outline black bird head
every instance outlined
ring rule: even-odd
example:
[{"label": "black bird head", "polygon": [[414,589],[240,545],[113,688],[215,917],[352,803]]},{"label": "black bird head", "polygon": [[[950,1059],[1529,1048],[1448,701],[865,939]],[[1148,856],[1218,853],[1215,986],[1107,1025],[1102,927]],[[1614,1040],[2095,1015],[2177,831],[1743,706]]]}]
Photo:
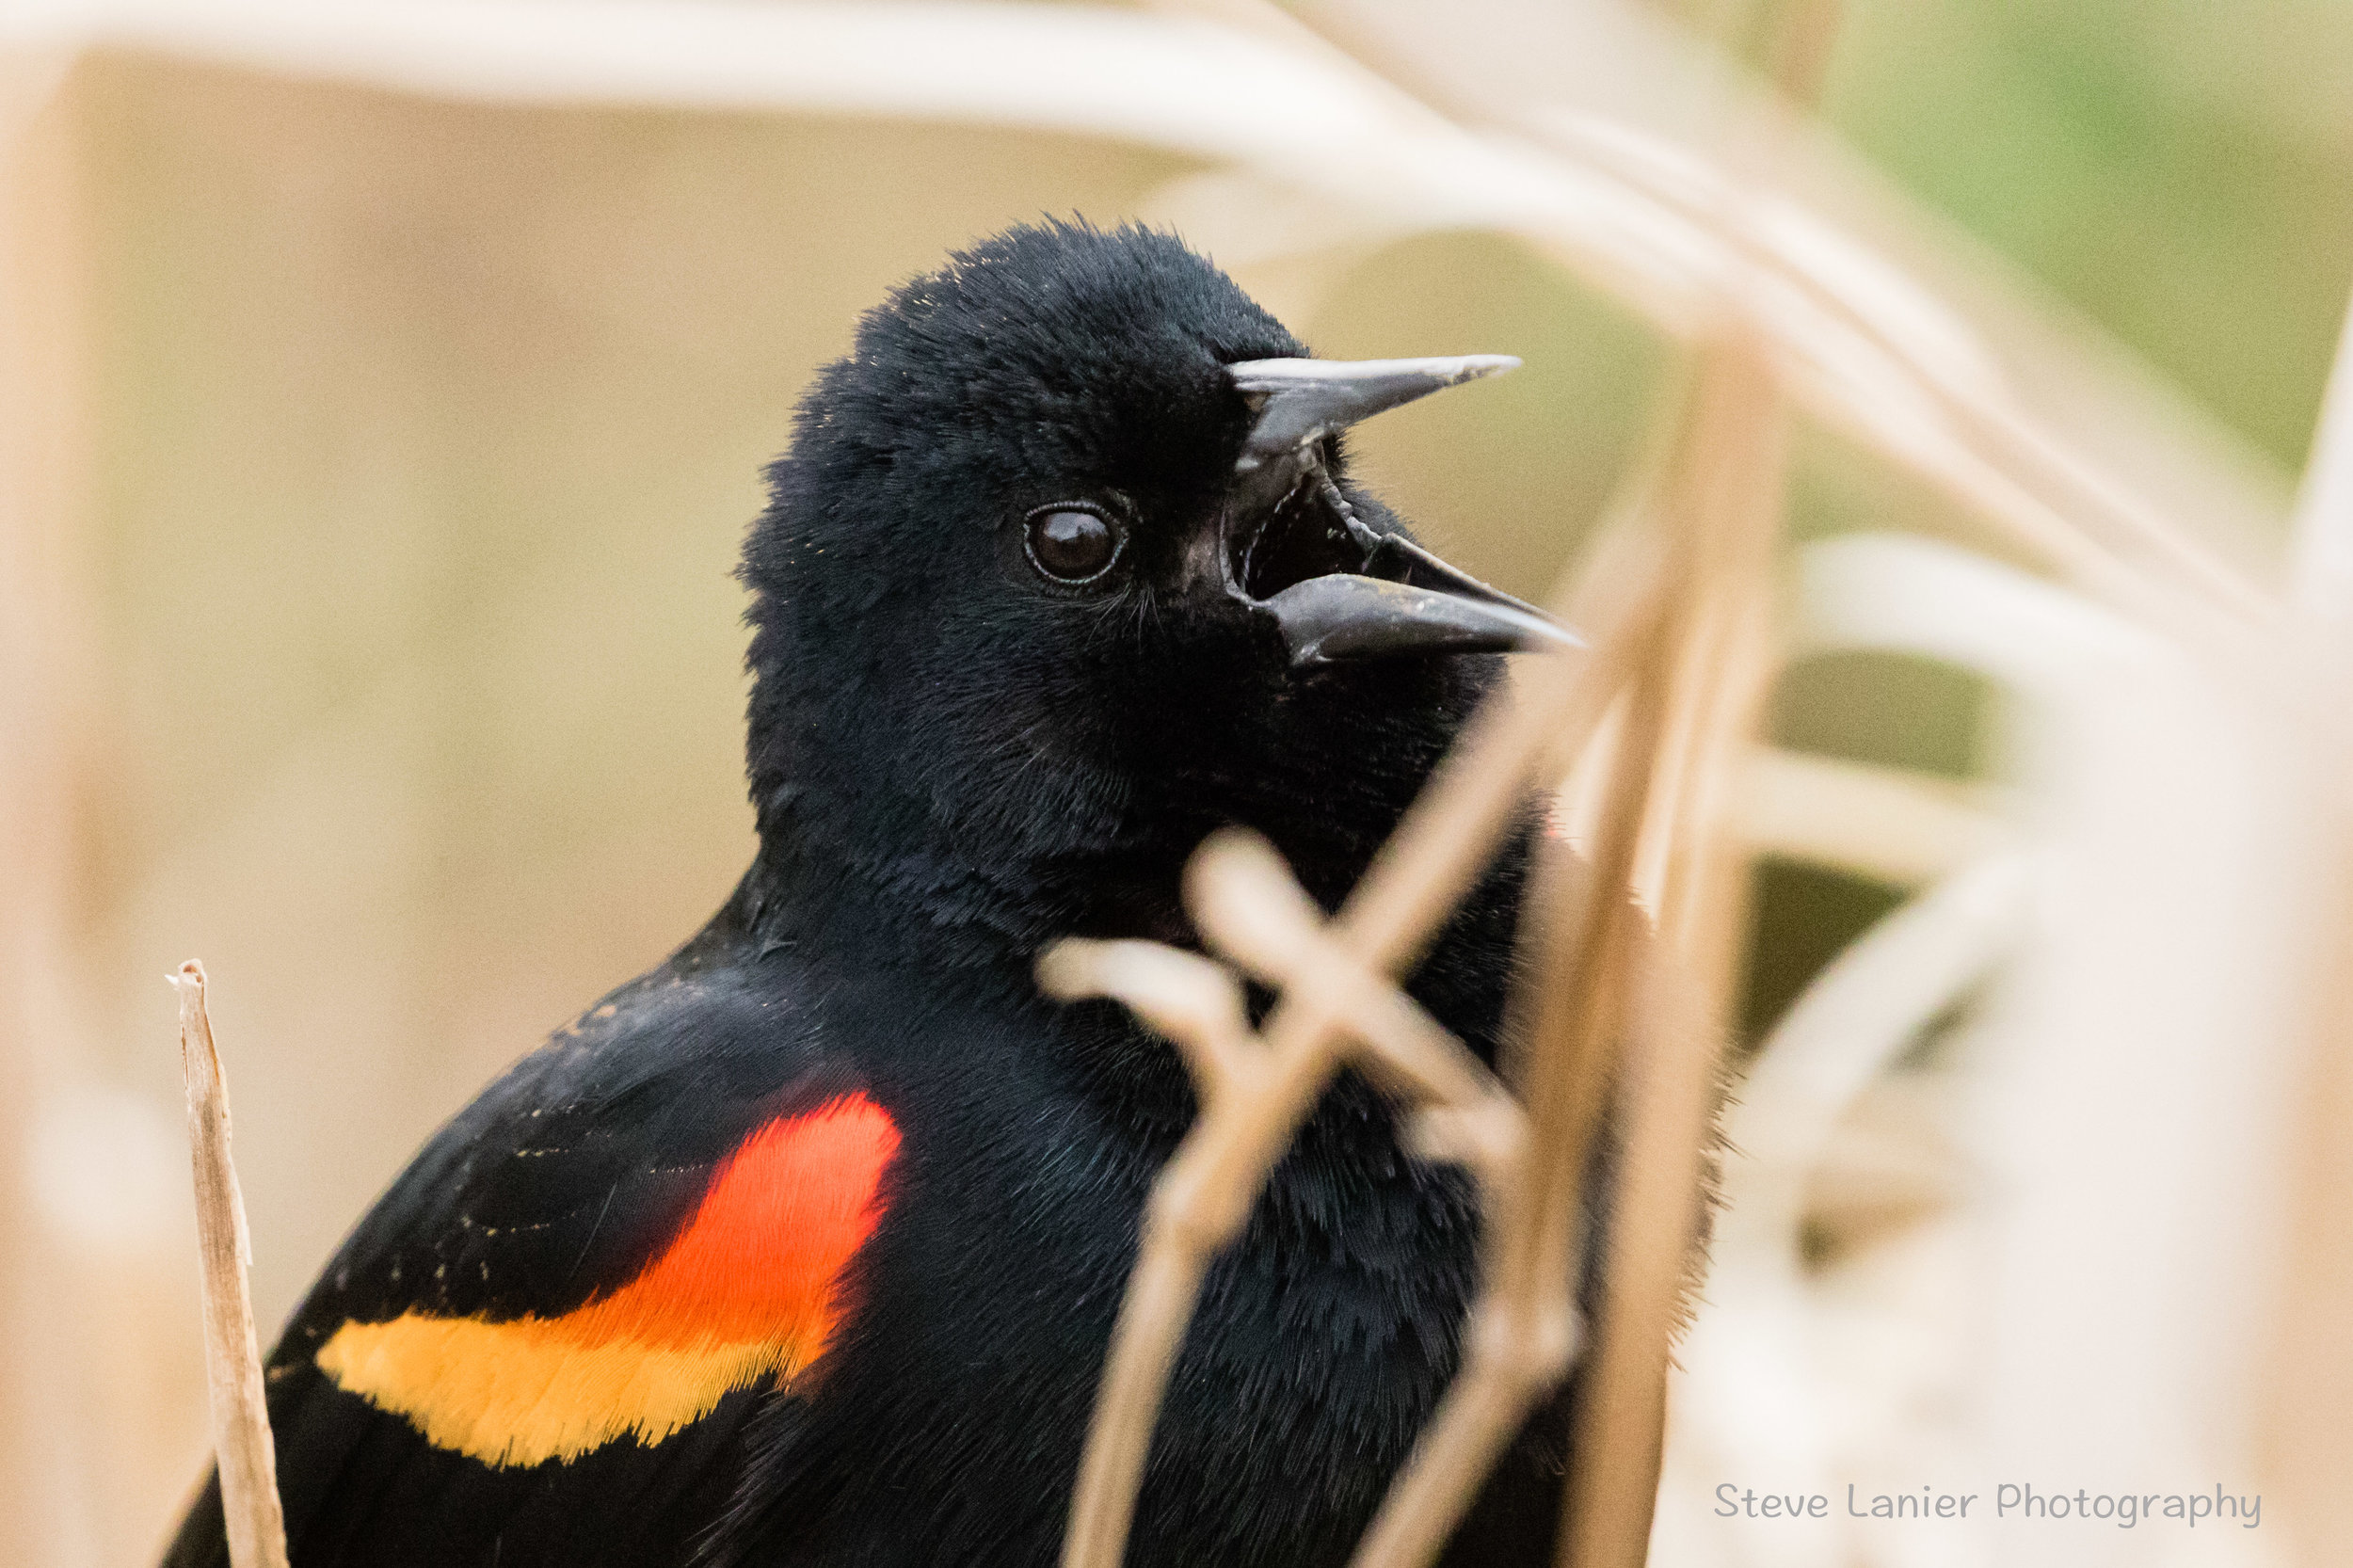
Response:
[{"label": "black bird head", "polygon": [[1504,358],[1321,362],[1212,264],[1162,232],[1060,223],[1008,231],[907,285],[862,321],[852,354],[825,369],[801,406],[792,452],[771,468],[772,502],[749,536],[743,576],[754,593],[750,770],[766,865],[838,921],[852,904],[1022,959],[1043,939],[1074,932],[1176,935],[1176,872],[1204,833],[1233,821],[1267,831],[1321,898],[1344,891],[1497,671],[1496,651],[1565,634],[1537,613],[1432,557],[1348,475],[1341,427],[1409,398],[1517,363]]}]

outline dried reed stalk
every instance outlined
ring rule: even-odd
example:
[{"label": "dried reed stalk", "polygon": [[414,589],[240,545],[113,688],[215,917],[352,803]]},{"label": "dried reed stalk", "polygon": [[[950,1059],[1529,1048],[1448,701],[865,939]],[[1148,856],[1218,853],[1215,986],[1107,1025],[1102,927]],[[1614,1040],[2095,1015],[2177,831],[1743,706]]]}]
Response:
[{"label": "dried reed stalk", "polygon": [[230,1147],[230,1116],[225,1077],[209,1022],[203,967],[191,959],[171,979],[179,994],[182,1052],[199,1232],[207,1370],[223,1512],[232,1568],[286,1568],[288,1559],[263,1371],[248,1288],[249,1236]]},{"label": "dried reed stalk", "polygon": [[2297,511],[2294,587],[2313,667],[2313,728],[2325,777],[2323,801],[2337,874],[2322,895],[2299,1109],[2294,1128],[2286,1263],[2267,1374],[2265,1467],[2283,1496],[2293,1560],[2316,1568],[2338,1558],[2353,1528],[2353,1349],[2344,1330],[2353,1317],[2353,726],[2340,705],[2353,670],[2353,310],[2348,310]]},{"label": "dried reed stalk", "polygon": [[[1064,941],[1042,958],[1038,975],[1048,992],[1066,999],[1105,995],[1122,1000],[1178,1045],[1198,1086],[1201,1109],[1192,1139],[1212,1148],[1243,1145],[1307,1073],[1353,1058],[1410,1098],[1451,1113],[1431,1135],[1472,1166],[1493,1204],[1508,1208],[1520,1202],[1527,1140],[1521,1115],[1483,1066],[1347,945],[1336,939],[1271,847],[1253,836],[1228,831],[1209,840],[1187,867],[1187,905],[1210,946],[1257,980],[1281,987],[1288,1005],[1331,1022],[1322,1037],[1301,1032],[1261,1039],[1245,1026],[1242,993],[1231,970],[1181,951],[1144,942]],[[1197,1218],[1223,1221],[1230,1192],[1217,1192],[1188,1209],[1168,1205],[1164,1176],[1148,1219],[1145,1244],[1120,1321],[1124,1347],[1139,1323],[1172,1326],[1170,1352],[1191,1310],[1199,1280],[1222,1239],[1206,1233]],[[1074,1519],[1071,1541],[1119,1556],[1132,1510],[1132,1492],[1105,1499]],[[1095,1430],[1124,1417],[1138,1458],[1148,1441],[1153,1411],[1131,1415],[1117,1384],[1107,1384]],[[1158,1396],[1159,1389],[1130,1388],[1128,1400]],[[1257,1190],[1255,1182],[1240,1195],[1243,1214]]]},{"label": "dried reed stalk", "polygon": [[[1582,851],[1550,835],[1539,849],[1529,911],[1533,973],[1541,975],[1515,1078],[1529,1125],[1529,1166],[1509,1206],[1490,1201],[1482,1216],[1485,1262],[1481,1291],[1467,1311],[1465,1363],[1359,1547],[1354,1568],[1419,1568],[1437,1555],[1504,1446],[1514,1436],[1531,1405],[1565,1372],[1574,1344],[1576,1256],[1582,1234],[1581,1185],[1609,1092],[1622,996],[1602,978],[1620,971],[1629,930],[1629,887],[1639,817],[1639,792],[1616,786],[1628,754],[1646,752],[1648,738],[1616,726],[1594,734],[1589,765],[1599,808]],[[1646,662],[1657,634],[1655,618],[1639,628],[1644,645],[1630,650],[1636,664]]]},{"label": "dried reed stalk", "polygon": [[[1792,290],[1826,324],[1867,349],[1947,424],[1946,439],[1933,443],[1892,440],[1881,413],[1823,375],[1817,362],[1835,343],[1809,344],[1787,325],[1753,315],[1748,324],[1782,364],[1784,385],[1815,413],[1935,486],[2031,560],[2133,616],[2211,643],[2218,636],[2234,643],[2277,618],[2275,596],[2063,443],[2019,408],[2004,389],[1960,374],[1936,355],[1920,353],[1873,312],[1857,308],[1833,280],[1816,275],[1713,191],[1690,191],[1615,144],[1549,128],[1557,144],[1714,233],[1749,271],[1742,293],[1760,293],[1764,284]],[[1581,260],[1571,242],[1550,241],[1544,248],[1572,267]]]},{"label": "dried reed stalk", "polygon": [[[1609,1090],[1621,994],[1600,978],[1618,971],[1625,936],[1640,793],[1618,787],[1628,756],[1647,752],[1649,736],[1609,723],[1584,737],[1584,789],[1596,802],[1580,846],[1555,833],[1539,842],[1526,920],[1534,996],[1514,999],[1528,1039],[1513,1058],[1515,1084],[1528,1128],[1528,1166],[1509,1194],[1491,1192],[1482,1215],[1484,1259],[1481,1290],[1466,1311],[1464,1364],[1359,1546],[1354,1568],[1420,1568],[1437,1556],[1498,1456],[1538,1400],[1566,1373],[1577,1336],[1574,1285],[1583,1227],[1583,1182]],[[1628,673],[1653,661],[1661,595],[1645,595],[1650,613],[1628,622],[1608,668],[1595,672],[1591,688],[1605,704]],[[1424,1153],[1447,1153],[1446,1141],[1424,1134]]]},{"label": "dried reed stalk", "polygon": [[1806,753],[1762,747],[1750,756],[1739,791],[1741,832],[1753,853],[1777,855],[1900,887],[1929,883],[2008,846],[2013,835],[1999,817],[1999,792],[1943,777]]},{"label": "dried reed stalk", "polygon": [[1704,1160],[1745,915],[1746,866],[1732,804],[1774,662],[1769,610],[1784,459],[1784,418],[1769,370],[1753,344],[1736,336],[1703,355],[1664,511],[1674,536],[1673,578],[1679,591],[1654,661],[1633,687],[1628,735],[1648,752],[1615,783],[1625,798],[1614,810],[1641,821],[1629,871],[1630,891],[1653,918],[1641,920],[1625,882],[1604,886],[1605,916],[1622,929],[1609,945],[1609,970],[1547,974],[1546,984],[1618,993],[1581,1002],[1596,1017],[1613,1010],[1626,1020],[1625,1058],[1618,1088],[1623,1136],[1595,1336],[1577,1418],[1563,1559],[1577,1568],[1636,1568],[1645,1560],[1663,1437],[1666,1374],[1703,1202]]},{"label": "dried reed stalk", "polygon": [[2313,1568],[2342,1561],[2343,1545],[2353,1527],[2353,1427],[2346,1415],[2353,1399],[2353,1346],[2347,1346],[2346,1324],[2353,1320],[2353,837],[2340,806],[2335,831],[2336,888],[2328,895],[2315,952],[2325,959],[2313,978],[2313,1016],[2301,1062],[2298,1102],[2283,1131],[2290,1142],[2290,1189],[2286,1195],[2286,1257],[2273,1339],[2266,1348],[2265,1426],[2261,1461],[2282,1499],[2290,1548],[2285,1560]]},{"label": "dried reed stalk", "polygon": [[[1308,53],[1321,65],[1340,69],[1389,108],[1410,103],[1409,120],[1438,114],[1458,127],[1491,126],[1540,139],[1554,155],[1709,235],[1735,264],[1715,306],[1741,316],[1762,350],[1779,363],[1785,391],[1818,416],[1931,483],[2036,561],[2133,614],[2209,640],[2218,633],[2235,642],[2277,615],[2276,597],[2030,417],[1998,378],[1968,374],[1890,320],[1885,309],[1858,306],[1847,278],[1826,274],[1778,234],[1767,203],[1727,200],[1720,182],[1689,180],[1688,168],[1577,120],[1530,114],[1530,104],[1452,85],[1375,41],[1337,8],[1315,8],[1312,27],[1265,0],[1181,0],[1169,8],[1197,12]],[[1836,0],[1793,0],[1772,29],[1767,67],[1794,104],[1808,104],[1819,84],[1838,19]],[[1575,273],[1598,280],[1618,297],[1592,234],[1560,223],[1527,228],[1522,235]],[[1938,429],[1908,427],[1854,371],[1859,358],[1942,424]]]},{"label": "dried reed stalk", "polygon": [[[1579,978],[1625,989],[1628,1031],[1617,1093],[1623,1127],[1593,1346],[1577,1413],[1561,1557],[1572,1568],[1640,1568],[1646,1561],[1663,1450],[1671,1343],[1681,1322],[1704,1202],[1705,1162],[1747,912],[1747,860],[1734,806],[1778,658],[1770,607],[1786,466],[1786,422],[1780,367],[1754,328],[1753,280],[1731,298],[1732,318],[1700,354],[1687,415],[1669,472],[1666,512],[1678,593],[1654,665],[1634,687],[1637,728],[1654,739],[1630,890],[1654,918],[1639,930],[1622,904],[1612,911],[1629,928],[1617,953],[1625,973]],[[1768,51],[1780,86],[1801,104],[1818,87],[1840,13],[1834,0],[1762,1],[1751,14],[1769,30]],[[1755,200],[1737,190],[1710,204],[1710,216],[1737,236],[1753,225]],[[1745,153],[1753,177],[1776,166],[1785,150],[1773,138]]]}]

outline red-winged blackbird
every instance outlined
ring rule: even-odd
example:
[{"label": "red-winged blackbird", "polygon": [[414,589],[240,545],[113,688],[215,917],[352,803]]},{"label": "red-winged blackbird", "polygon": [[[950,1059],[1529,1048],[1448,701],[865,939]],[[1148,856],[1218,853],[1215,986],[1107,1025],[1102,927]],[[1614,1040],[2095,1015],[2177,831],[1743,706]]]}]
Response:
[{"label": "red-winged blackbird", "polygon": [[[1075,224],[1015,229],[898,291],[808,392],[741,568],[753,599],[748,759],[760,849],[726,907],[664,966],[616,991],[500,1079],[430,1142],[337,1254],[269,1359],[270,1411],[296,1564],[1050,1564],[1147,1191],[1195,1109],[1176,1053],[1111,1003],[1053,1004],[1032,975],[1041,949],[1065,934],[1191,939],[1176,897],[1179,866],[1209,830],[1242,823],[1270,837],[1327,907],[1347,891],[1513,648],[1548,624],[1431,556],[1347,473],[1342,425],[1509,360],[1321,362],[1221,273],[1169,235]],[[1342,1562],[1457,1364],[1477,1227],[1467,1180],[1402,1155],[1390,1105],[1352,1075],[1329,1093],[1208,1287],[1172,1383],[1140,1497],[1129,1563],[1298,1568]],[[1481,1054],[1496,1048],[1525,847],[1506,854],[1416,975],[1415,994]],[[1565,1440],[1557,1400],[1514,1443],[1453,1544],[1451,1561],[1548,1561]],[[168,1557],[173,1565],[225,1560],[217,1489],[207,1489]]]}]

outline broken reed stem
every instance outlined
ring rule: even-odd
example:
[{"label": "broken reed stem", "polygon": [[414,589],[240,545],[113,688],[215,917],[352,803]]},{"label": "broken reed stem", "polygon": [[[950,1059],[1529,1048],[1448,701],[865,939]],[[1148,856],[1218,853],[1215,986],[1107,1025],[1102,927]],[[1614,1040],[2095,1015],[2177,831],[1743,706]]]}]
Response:
[{"label": "broken reed stem", "polygon": [[[1353,1057],[1403,1096],[1453,1112],[1453,1147],[1508,1204],[1515,1191],[1527,1139],[1519,1114],[1482,1064],[1333,936],[1273,848],[1249,834],[1230,832],[1211,837],[1187,870],[1187,904],[1207,941],[1238,967],[1338,1023],[1334,1058]],[[1241,989],[1231,971],[1158,943],[1077,941],[1060,943],[1039,962],[1040,983],[1059,997],[1112,996],[1175,1038],[1197,1084],[1202,1106],[1193,1132],[1209,1144],[1230,1139],[1255,1122],[1288,1062],[1246,1031]],[[1123,1308],[1120,1333],[1180,1333],[1217,1240],[1201,1224],[1202,1215],[1172,1208],[1157,1191],[1144,1253]],[[1152,1407],[1114,1403],[1114,1396],[1158,1399],[1156,1386],[1107,1387],[1096,1420],[1128,1419],[1139,1444],[1148,1440]],[[1123,1545],[1128,1519],[1090,1513],[1074,1522],[1073,1538],[1085,1527],[1090,1546],[1116,1525],[1113,1553]],[[1293,1061],[1313,1045],[1290,1047]]]},{"label": "broken reed stem", "polygon": [[[1534,856],[1523,942],[1536,984],[1527,1042],[1516,1055],[1519,1097],[1529,1126],[1528,1168],[1506,1204],[1491,1193],[1482,1214],[1484,1263],[1480,1291],[1465,1315],[1465,1361],[1360,1545],[1353,1568],[1420,1568],[1436,1558],[1497,1460],[1539,1398],[1565,1373],[1576,1349],[1575,1257],[1582,1231],[1583,1179],[1609,1091],[1618,1020],[1614,989],[1596,979],[1613,972],[1628,917],[1639,918],[1626,898],[1639,818],[1640,792],[1617,787],[1646,737],[1613,736],[1598,730],[1587,744],[1600,749],[1602,807],[1583,854],[1548,833]],[[1648,648],[1637,644],[1628,663],[1648,664]],[[1656,640],[1654,624],[1637,628],[1641,643]]]},{"label": "broken reed stem", "polygon": [[286,1568],[288,1558],[263,1370],[248,1288],[249,1236],[230,1147],[230,1115],[225,1078],[209,1022],[204,968],[191,959],[171,978],[180,1001],[181,1045],[198,1224],[207,1372],[223,1514],[232,1568]]},{"label": "broken reed stem", "polygon": [[[1346,1021],[1330,992],[1286,993],[1265,1027],[1246,1093],[1227,1096],[1220,1115],[1206,1109],[1155,1184],[1144,1224],[1138,1263],[1115,1326],[1079,1478],[1062,1559],[1064,1568],[1119,1568],[1153,1426],[1209,1259],[1238,1233],[1274,1163],[1340,1064]],[[1663,599],[1662,563],[1646,539],[1616,539],[1555,603],[1593,639],[1588,655],[1525,660],[1513,683],[1481,707],[1329,927],[1333,941],[1365,971],[1387,976],[1408,965],[1479,874],[1527,797],[1532,779],[1551,756],[1592,731]],[[1040,978],[1065,996],[1049,965]]]},{"label": "broken reed stem", "polygon": [[1654,918],[1637,921],[1622,904],[1609,907],[1625,930],[1616,968],[1553,982],[1623,992],[1628,1027],[1618,1096],[1624,1129],[1600,1308],[1577,1419],[1564,1534],[1564,1560],[1577,1568],[1639,1568],[1646,1558],[1663,1439],[1666,1374],[1702,1206],[1705,1153],[1744,917],[1745,865],[1735,830],[1734,795],[1772,667],[1770,592],[1785,458],[1785,419],[1769,368],[1753,342],[1734,337],[1708,348],[1698,366],[1684,442],[1668,483],[1679,598],[1654,662],[1635,686],[1629,739],[1652,738],[1646,763],[1626,770],[1625,793],[1642,796],[1631,888]]}]

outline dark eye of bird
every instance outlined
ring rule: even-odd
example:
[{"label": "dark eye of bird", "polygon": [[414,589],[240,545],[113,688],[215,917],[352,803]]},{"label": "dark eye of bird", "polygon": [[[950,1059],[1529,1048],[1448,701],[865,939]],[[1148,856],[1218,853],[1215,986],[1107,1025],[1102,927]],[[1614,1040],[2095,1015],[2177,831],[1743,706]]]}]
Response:
[{"label": "dark eye of bird", "polygon": [[1096,510],[1064,503],[1040,508],[1029,514],[1026,545],[1031,561],[1046,577],[1064,584],[1082,584],[1101,576],[1117,557],[1123,541],[1122,530]]}]

